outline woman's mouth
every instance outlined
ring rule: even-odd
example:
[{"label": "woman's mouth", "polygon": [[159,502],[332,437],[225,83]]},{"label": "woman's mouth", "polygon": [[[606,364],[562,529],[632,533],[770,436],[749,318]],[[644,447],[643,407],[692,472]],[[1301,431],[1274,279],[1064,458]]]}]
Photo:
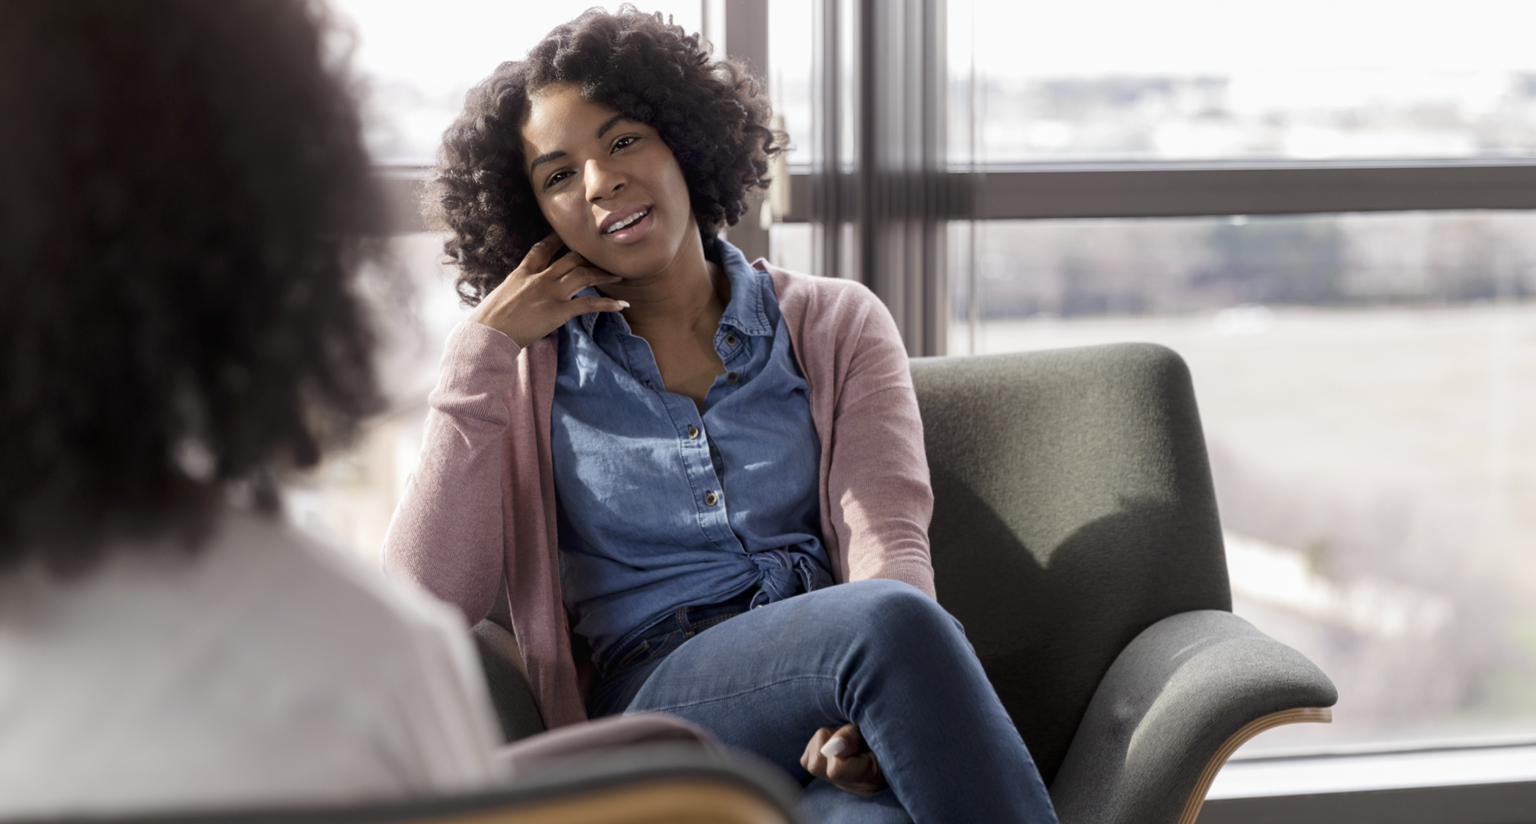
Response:
[{"label": "woman's mouth", "polygon": [[643,221],[651,214],[651,208],[645,208],[624,217],[605,229],[603,233],[605,236],[621,242],[625,242],[637,239],[644,234],[644,230],[649,224]]}]

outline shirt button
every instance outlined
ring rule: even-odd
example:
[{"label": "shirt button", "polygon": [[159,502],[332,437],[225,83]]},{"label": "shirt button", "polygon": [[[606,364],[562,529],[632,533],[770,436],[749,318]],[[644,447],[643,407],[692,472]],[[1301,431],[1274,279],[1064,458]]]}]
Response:
[{"label": "shirt button", "polygon": [[704,499],[707,506],[715,506],[719,499],[718,496],[715,492],[711,491],[706,494]]},{"label": "shirt button", "polygon": [[728,373],[726,377],[728,384],[735,384],[739,382],[740,378],[739,374],[733,371]]},{"label": "shirt button", "polygon": [[696,439],[700,436],[700,431],[697,427],[690,425],[687,430],[687,433],[690,440]]},{"label": "shirt button", "polygon": [[731,346],[734,347],[738,341],[737,337],[733,334],[727,334],[724,339],[727,346]]}]

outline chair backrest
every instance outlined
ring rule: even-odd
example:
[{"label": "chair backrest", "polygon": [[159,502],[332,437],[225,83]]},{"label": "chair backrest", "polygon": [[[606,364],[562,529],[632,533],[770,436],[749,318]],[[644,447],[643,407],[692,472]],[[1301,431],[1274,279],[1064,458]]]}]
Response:
[{"label": "chair backrest", "polygon": [[964,626],[990,678],[1049,784],[1055,776],[1094,690],[1116,656],[1142,630],[1164,617],[1194,609],[1231,609],[1230,588],[1209,465],[1188,368],[1173,351],[1149,343],[1115,345],[980,357],[915,359],[912,366],[935,494],[935,511],[930,533],[938,599]]}]

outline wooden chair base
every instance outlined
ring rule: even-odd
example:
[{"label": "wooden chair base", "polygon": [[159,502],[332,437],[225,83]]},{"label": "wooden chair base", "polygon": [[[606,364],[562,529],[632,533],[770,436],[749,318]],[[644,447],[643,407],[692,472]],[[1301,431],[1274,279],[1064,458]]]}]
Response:
[{"label": "wooden chair base", "polygon": [[502,811],[487,810],[432,818],[433,824],[789,824],[784,815],[767,801],[746,790],[713,782],[684,780],[604,791]]},{"label": "wooden chair base", "polygon": [[1242,727],[1227,740],[1209,760],[1187,802],[1178,824],[1194,824],[1198,816],[1214,778],[1230,757],[1239,747],[1260,733],[1279,726],[1294,723],[1332,723],[1332,708],[1307,707],[1288,710],[1270,714],[1257,719]]}]

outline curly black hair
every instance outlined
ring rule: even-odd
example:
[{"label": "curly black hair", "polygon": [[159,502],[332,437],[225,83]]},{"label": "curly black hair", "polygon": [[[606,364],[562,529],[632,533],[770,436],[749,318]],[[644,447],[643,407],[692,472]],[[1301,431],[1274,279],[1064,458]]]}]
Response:
[{"label": "curly black hair", "polygon": [[[272,473],[315,464],[323,448],[351,434],[360,418],[381,406],[372,366],[374,335],[353,279],[383,225],[350,85],[326,57],[324,8],[307,0],[0,0],[0,571],[34,558],[59,573],[87,569],[114,545],[176,533],[193,547],[222,498],[236,487],[270,490]],[[272,510],[274,496],[256,495]]]},{"label": "curly black hair", "polygon": [[519,264],[531,246],[552,231],[540,210],[527,175],[521,137],[531,95],[553,84],[575,84],[584,98],[656,129],[677,159],[687,184],[694,214],[706,247],[724,226],[734,225],[748,208],[749,193],[768,186],[769,157],[781,151],[782,137],[768,127],[772,109],[764,90],[739,62],[712,58],[709,45],[697,36],[626,4],[615,14],[596,7],[551,31],[523,60],[506,62],[468,93],[464,110],[446,132],[433,179],[426,190],[423,204],[429,223],[452,230],[443,250],[458,268],[457,289],[464,304],[474,306]]}]

